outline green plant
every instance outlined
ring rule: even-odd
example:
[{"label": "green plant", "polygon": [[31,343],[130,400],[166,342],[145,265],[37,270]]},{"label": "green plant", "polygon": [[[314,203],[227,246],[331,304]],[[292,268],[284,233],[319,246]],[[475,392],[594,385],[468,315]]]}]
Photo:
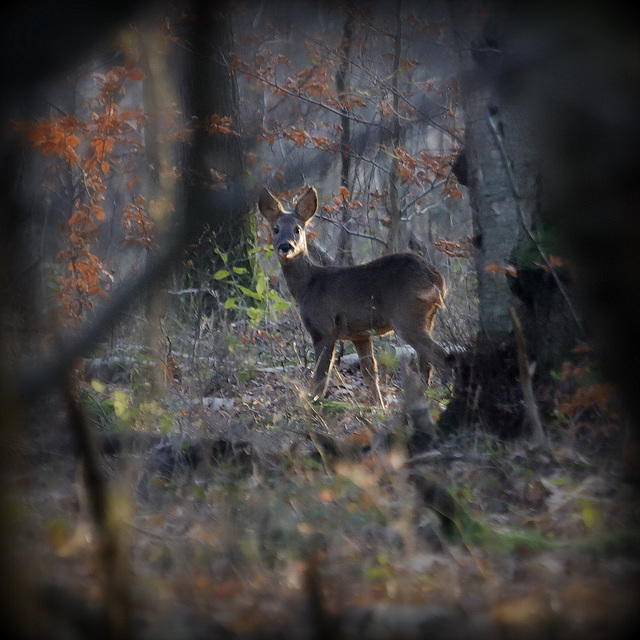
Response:
[{"label": "green plant", "polygon": [[[246,312],[251,324],[255,326],[272,317],[274,313],[286,311],[290,307],[290,303],[280,296],[277,291],[269,287],[269,278],[257,260],[255,263],[253,283],[253,288],[248,287],[240,282],[237,277],[247,275],[247,268],[229,265],[229,256],[216,247],[215,251],[219,256],[226,267],[217,271],[213,276],[215,281],[224,281],[230,286],[230,290],[237,294],[227,297],[223,305],[224,310],[239,309],[241,300],[245,302]],[[257,252],[272,250],[270,247],[254,247],[250,249],[250,256],[256,256]]]}]

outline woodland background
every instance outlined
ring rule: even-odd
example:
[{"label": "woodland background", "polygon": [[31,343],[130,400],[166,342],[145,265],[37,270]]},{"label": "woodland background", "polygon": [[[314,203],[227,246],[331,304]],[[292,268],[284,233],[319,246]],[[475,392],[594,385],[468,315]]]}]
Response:
[{"label": "woodland background", "polygon": [[[623,9],[587,2],[522,9],[494,2],[174,2],[48,3],[31,0],[1,8],[2,134],[0,181],[2,303],[0,624],[9,637],[215,638],[625,637],[638,621],[638,523],[637,367],[639,347],[637,171],[640,50],[637,35]],[[411,353],[392,336],[376,341],[387,409],[370,406],[349,346],[345,345],[326,400],[311,404],[308,395],[313,353],[272,254],[267,224],[255,213],[256,194],[264,183],[283,200],[293,201],[306,184],[317,187],[322,202],[312,230],[314,259],[325,264],[355,264],[395,251],[413,250],[432,260],[448,282],[447,307],[438,314],[434,337],[456,356],[456,377],[424,388],[411,369]]]}]

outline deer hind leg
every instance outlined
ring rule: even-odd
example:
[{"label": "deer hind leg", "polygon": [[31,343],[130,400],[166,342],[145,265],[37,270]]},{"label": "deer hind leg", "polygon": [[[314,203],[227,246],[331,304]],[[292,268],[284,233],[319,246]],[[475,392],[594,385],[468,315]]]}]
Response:
[{"label": "deer hind leg", "polygon": [[372,339],[368,336],[364,338],[352,340],[359,357],[361,371],[364,379],[370,391],[373,401],[377,403],[382,407],[385,406],[379,386],[378,375],[378,368],[373,349]]},{"label": "deer hind leg", "polygon": [[328,340],[319,340],[314,342],[314,350],[316,359],[316,363],[313,378],[313,388],[312,395],[314,400],[324,397],[327,391],[328,383],[333,367],[335,355],[335,341]]},{"label": "deer hind leg", "polygon": [[[419,351],[419,370],[428,386],[431,384],[433,372],[433,364],[427,355]],[[430,309],[426,317],[426,322],[425,331],[431,343],[430,350],[432,351],[441,348],[433,340],[431,337],[435,320],[435,314],[438,307],[435,306]]]},{"label": "deer hind leg", "polygon": [[424,326],[422,318],[420,321],[412,322],[403,320],[401,324],[393,327],[398,336],[414,348],[418,354],[420,371],[422,375],[427,383],[431,383],[432,372],[434,367],[446,378],[450,372],[451,368],[449,356],[447,352],[431,338],[430,331]]},{"label": "deer hind leg", "polygon": [[419,353],[419,369],[422,376],[427,385],[430,386],[432,381],[433,370],[433,366],[430,361],[425,358]]}]

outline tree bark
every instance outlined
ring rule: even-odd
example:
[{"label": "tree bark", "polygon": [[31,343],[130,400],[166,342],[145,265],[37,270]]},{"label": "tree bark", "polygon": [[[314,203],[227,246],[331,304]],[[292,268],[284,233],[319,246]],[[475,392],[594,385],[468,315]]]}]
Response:
[{"label": "tree bark", "polygon": [[[248,250],[254,227],[244,183],[245,171],[241,144],[237,86],[234,74],[226,66],[226,56],[234,45],[230,12],[227,8],[212,5],[204,0],[195,0],[194,15],[188,35],[191,51],[186,64],[187,100],[187,113],[194,118],[195,124],[191,142],[186,151],[185,190],[184,205],[186,213],[185,228],[185,240],[188,245],[198,245],[192,253],[187,286],[210,285],[212,274],[224,266],[220,253],[227,254],[227,265],[242,266],[251,274]],[[235,133],[224,133],[210,129],[212,115],[231,119],[230,127]],[[201,242],[207,230],[211,235]]]},{"label": "tree bark", "polygon": [[465,126],[464,158],[466,166],[465,179],[472,210],[474,256],[478,281],[479,323],[478,335],[471,363],[463,363],[456,383],[455,398],[448,412],[447,421],[454,415],[453,424],[481,423],[485,428],[504,436],[521,434],[523,421],[522,390],[518,382],[519,372],[510,309],[519,305],[505,268],[516,267],[518,248],[526,228],[530,229],[537,202],[537,173],[534,154],[524,121],[511,105],[503,104],[495,86],[501,63],[500,44],[508,24],[508,14],[495,12],[490,2],[481,11],[475,2],[451,0],[451,14],[455,38],[460,54],[460,80]]},{"label": "tree bark", "polygon": [[399,102],[398,79],[402,41],[402,0],[396,0],[396,30],[394,38],[394,55],[392,73],[392,156],[389,174],[388,203],[388,210],[390,221],[387,242],[387,249],[389,253],[395,253],[406,247],[407,239],[403,238],[401,217],[402,213],[399,203],[399,178],[397,150],[401,143],[402,135],[399,118]]},{"label": "tree bark", "polygon": [[[466,121],[465,155],[467,184],[471,202],[474,233],[474,252],[478,281],[479,313],[479,345],[489,350],[512,344],[512,326],[508,309],[514,304],[522,309],[520,314],[531,360],[537,363],[537,378],[542,383],[550,381],[551,371],[558,368],[582,334],[581,321],[572,303],[568,272],[550,265],[548,254],[556,252],[558,231],[542,220],[542,208],[540,204],[540,162],[532,133],[530,115],[521,101],[514,100],[511,91],[506,90],[505,78],[514,62],[509,53],[510,45],[519,35],[516,17],[503,6],[488,4],[484,23],[479,12],[473,13],[467,3],[453,1],[452,6],[456,37],[461,54],[463,107]],[[500,270],[491,270],[492,265],[499,267],[512,266],[517,273],[515,278]]]},{"label": "tree bark", "polygon": [[342,64],[336,75],[336,88],[338,100],[343,104],[342,109],[341,124],[342,130],[340,142],[341,162],[340,186],[346,188],[349,193],[349,201],[344,201],[341,217],[342,225],[339,236],[336,257],[336,265],[354,265],[351,237],[348,226],[350,218],[348,204],[351,199],[350,181],[351,157],[350,143],[351,133],[351,119],[349,115],[349,109],[344,103],[348,99],[350,88],[349,77],[350,55],[353,37],[354,23],[353,15],[349,14],[345,22],[343,34],[342,49]]},{"label": "tree bark", "polygon": [[[511,340],[512,326],[508,311],[514,300],[505,272],[486,270],[493,265],[504,267],[514,262],[516,250],[523,227],[518,210],[524,211],[526,224],[531,224],[532,211],[536,201],[535,173],[532,169],[532,147],[517,116],[501,104],[493,83],[500,57],[499,46],[500,28],[489,22],[483,25],[478,6],[475,2],[460,2],[454,0],[451,4],[455,37],[460,53],[462,104],[465,120],[465,153],[468,188],[472,211],[474,251],[478,282],[479,314],[479,340],[495,346]],[[510,169],[515,177],[517,193],[513,190],[508,173]]]}]

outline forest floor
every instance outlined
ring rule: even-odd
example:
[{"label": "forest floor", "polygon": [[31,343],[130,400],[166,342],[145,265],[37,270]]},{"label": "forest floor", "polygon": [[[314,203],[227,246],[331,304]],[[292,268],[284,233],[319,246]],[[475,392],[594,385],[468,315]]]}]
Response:
[{"label": "forest floor", "polygon": [[[164,378],[141,355],[112,346],[101,360],[88,360],[77,390],[101,449],[101,461],[132,571],[124,587],[130,592],[134,638],[378,638],[556,638],[565,640],[625,637],[640,621],[640,505],[638,485],[626,480],[618,451],[595,437],[574,437],[568,429],[549,426],[550,450],[533,449],[524,440],[501,441],[484,426],[471,425],[461,433],[437,436],[423,451],[409,450],[399,374],[385,375],[383,382],[389,406],[384,410],[368,405],[360,374],[342,370],[335,373],[330,401],[311,405],[306,394],[311,364],[292,360],[284,366],[262,348],[259,331],[250,340],[185,355],[175,353]],[[68,423],[68,406],[50,398],[32,410],[23,441],[16,448],[13,488],[19,545],[15,551],[29,588],[43,604],[30,623],[34,637],[63,638],[93,637],[105,591],[96,534]],[[428,392],[434,415],[446,400],[446,390],[437,386]]]}]

